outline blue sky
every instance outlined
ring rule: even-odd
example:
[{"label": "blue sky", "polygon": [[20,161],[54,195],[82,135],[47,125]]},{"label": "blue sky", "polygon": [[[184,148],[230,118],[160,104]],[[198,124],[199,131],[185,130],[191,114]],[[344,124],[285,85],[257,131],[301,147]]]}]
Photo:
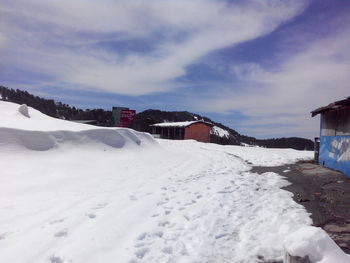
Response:
[{"label": "blue sky", "polygon": [[81,108],[100,108],[109,109],[113,106],[126,106],[140,111],[151,108],[164,110],[189,111],[204,115],[235,129],[241,133],[261,138],[295,136],[311,138],[318,135],[319,119],[310,117],[309,111],[350,95],[350,0],[233,0],[229,1],[197,0],[114,0],[61,0],[45,1],[3,0],[0,5],[0,84],[12,88],[19,88],[40,96],[57,100]]}]

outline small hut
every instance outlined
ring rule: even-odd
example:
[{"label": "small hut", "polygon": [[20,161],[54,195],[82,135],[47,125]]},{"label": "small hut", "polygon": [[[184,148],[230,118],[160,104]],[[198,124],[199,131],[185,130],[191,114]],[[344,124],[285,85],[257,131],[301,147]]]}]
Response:
[{"label": "small hut", "polygon": [[186,121],[184,122],[176,122],[160,123],[151,125],[152,129],[152,134],[153,134],[160,138],[167,139],[181,140],[188,139],[192,139],[196,140],[200,142],[210,142],[210,134],[211,128],[213,124],[203,121]]},{"label": "small hut", "polygon": [[311,112],[312,116],[313,117],[321,113],[320,138],[320,142],[319,155],[318,159],[320,164],[333,169],[341,171],[350,178],[350,96],[347,99],[338,101],[317,109]]}]

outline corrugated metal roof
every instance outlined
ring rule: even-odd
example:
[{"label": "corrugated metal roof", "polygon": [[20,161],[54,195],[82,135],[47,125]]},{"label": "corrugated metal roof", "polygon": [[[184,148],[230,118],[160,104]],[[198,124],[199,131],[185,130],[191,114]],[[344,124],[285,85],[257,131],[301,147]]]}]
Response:
[{"label": "corrugated metal roof", "polygon": [[187,127],[193,124],[198,123],[202,123],[211,126],[213,126],[213,124],[208,122],[202,121],[186,121],[184,122],[171,122],[159,123],[151,125],[149,126],[164,127]]},{"label": "corrugated metal roof", "polygon": [[313,117],[317,115],[318,114],[328,111],[335,110],[339,110],[343,109],[350,108],[350,97],[349,97],[346,99],[334,102],[326,106],[318,108],[311,112],[312,116]]}]

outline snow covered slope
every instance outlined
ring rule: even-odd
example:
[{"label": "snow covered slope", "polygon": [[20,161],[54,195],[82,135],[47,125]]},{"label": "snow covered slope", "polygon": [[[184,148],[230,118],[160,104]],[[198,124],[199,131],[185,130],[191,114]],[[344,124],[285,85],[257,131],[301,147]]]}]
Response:
[{"label": "snow covered slope", "polygon": [[155,144],[155,142],[149,134],[137,132],[129,129],[107,128],[75,123],[50,117],[36,110],[25,105],[20,105],[8,102],[0,101],[0,145],[2,149],[12,150],[25,148],[31,150],[43,151],[55,148],[88,145],[94,145],[94,147],[107,147],[120,148],[138,146],[150,144]]},{"label": "snow covered slope", "polygon": [[223,129],[217,126],[213,126],[211,130],[211,134],[221,137],[226,137],[227,139],[230,135],[229,131]]},{"label": "snow covered slope", "polygon": [[283,243],[285,236],[312,222],[304,208],[292,201],[292,194],[279,188],[289,183],[275,173],[255,174],[250,172],[251,165],[273,165],[291,162],[301,158],[311,158],[313,153],[304,151],[240,147],[199,143],[191,140],[183,141],[154,140],[149,135],[122,128],[102,128],[50,118],[30,108],[27,113],[24,106],[19,112],[19,105],[0,101],[0,261],[13,263],[42,262],[58,263],[133,262],[259,262],[263,259],[276,260],[283,258]]}]

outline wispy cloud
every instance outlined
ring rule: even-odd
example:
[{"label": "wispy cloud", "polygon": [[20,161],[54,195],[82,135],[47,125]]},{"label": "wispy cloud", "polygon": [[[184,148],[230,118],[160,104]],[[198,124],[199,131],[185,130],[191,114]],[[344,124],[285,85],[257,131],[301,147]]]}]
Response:
[{"label": "wispy cloud", "polygon": [[[198,102],[198,107],[205,111],[228,112],[236,109],[245,115],[250,116],[249,120],[244,120],[240,123],[246,132],[257,131],[253,134],[260,134],[267,133],[266,125],[270,124],[274,127],[282,127],[287,125],[289,129],[283,128],[284,133],[303,135],[307,129],[309,136],[316,135],[317,125],[314,120],[310,120],[309,112],[318,107],[339,99],[349,96],[350,68],[350,54],[348,50],[350,43],[350,32],[344,24],[341,29],[326,37],[317,39],[312,42],[302,43],[301,51],[291,55],[288,49],[282,50],[278,60],[274,61],[272,68],[253,63],[232,66],[232,74],[238,78],[240,84],[246,87],[240,90],[232,89],[228,92],[220,93],[207,100]],[[274,131],[270,126],[270,135]],[[299,32],[299,38],[303,33]]]},{"label": "wispy cloud", "polygon": [[[1,28],[7,41],[0,50],[6,54],[2,58],[2,65],[12,65],[35,74],[41,74],[54,83],[69,87],[92,90],[97,89],[120,94],[137,95],[168,91],[179,86],[176,79],[186,74],[186,68],[200,58],[218,49],[247,41],[268,33],[301,11],[304,6],[304,2],[288,1],[239,1],[235,2],[198,0],[192,1],[147,1],[143,0],[135,1],[39,1],[12,0],[3,2],[0,14],[3,18]],[[135,39],[143,41],[152,47],[145,53],[136,52],[131,48],[123,53],[117,48],[113,49],[113,45]],[[101,43],[109,43],[108,50]],[[40,80],[36,80],[39,86]]]}]

